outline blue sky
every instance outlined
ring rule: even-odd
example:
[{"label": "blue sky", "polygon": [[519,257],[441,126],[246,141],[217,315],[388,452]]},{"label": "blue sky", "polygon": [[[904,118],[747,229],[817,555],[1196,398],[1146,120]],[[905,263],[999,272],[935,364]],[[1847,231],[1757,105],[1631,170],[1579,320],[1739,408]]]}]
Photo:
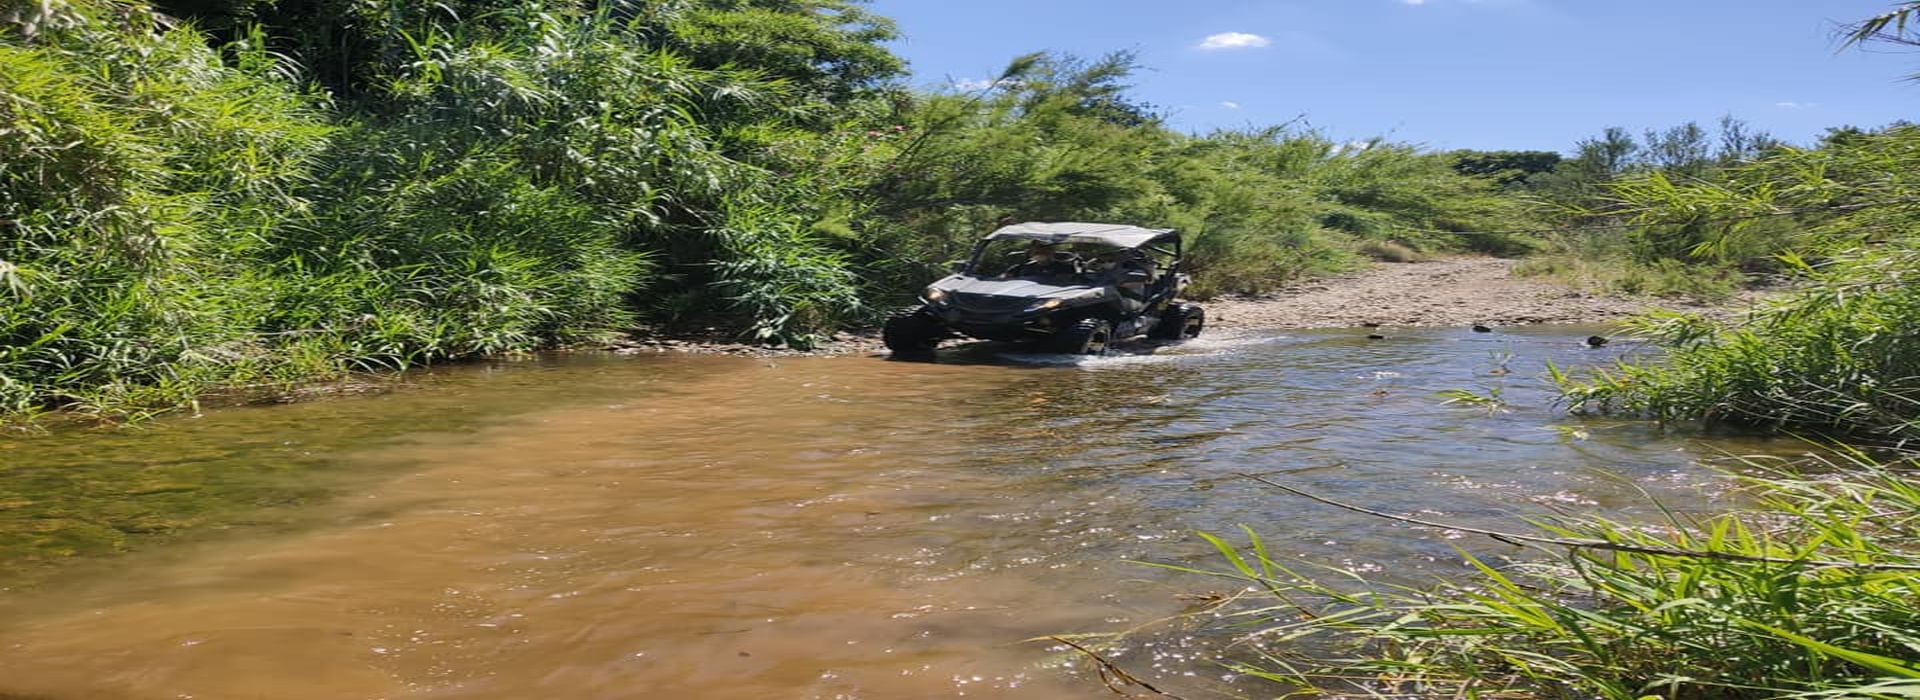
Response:
[{"label": "blue sky", "polygon": [[992,77],[1015,55],[1051,49],[1092,58],[1122,48],[1135,51],[1146,68],[1135,80],[1137,96],[1171,113],[1171,125],[1186,130],[1275,124],[1303,115],[1309,124],[1343,140],[1380,136],[1442,148],[1570,150],[1573,142],[1614,124],[1637,131],[1693,120],[1706,124],[1730,113],[1789,141],[1806,142],[1833,125],[1877,126],[1897,119],[1920,119],[1920,84],[1904,80],[1920,70],[1920,53],[1836,49],[1836,26],[1890,9],[1885,0],[1135,0],[871,0],[870,9],[896,19],[904,36],[893,48],[910,61],[916,83],[927,87]]}]

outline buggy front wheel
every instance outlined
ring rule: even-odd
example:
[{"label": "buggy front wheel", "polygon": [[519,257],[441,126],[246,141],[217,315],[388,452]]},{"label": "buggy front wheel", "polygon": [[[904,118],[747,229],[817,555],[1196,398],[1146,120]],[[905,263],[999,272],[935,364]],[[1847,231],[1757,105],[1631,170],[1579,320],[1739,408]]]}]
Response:
[{"label": "buggy front wheel", "polygon": [[883,327],[882,338],[884,345],[895,354],[906,355],[925,355],[933,352],[940,340],[948,334],[940,322],[928,316],[920,306],[902,308],[890,316]]},{"label": "buggy front wheel", "polygon": [[1112,325],[1104,319],[1090,318],[1082,320],[1070,327],[1060,331],[1055,335],[1053,345],[1056,351],[1067,354],[1084,355],[1105,355],[1112,340]]}]

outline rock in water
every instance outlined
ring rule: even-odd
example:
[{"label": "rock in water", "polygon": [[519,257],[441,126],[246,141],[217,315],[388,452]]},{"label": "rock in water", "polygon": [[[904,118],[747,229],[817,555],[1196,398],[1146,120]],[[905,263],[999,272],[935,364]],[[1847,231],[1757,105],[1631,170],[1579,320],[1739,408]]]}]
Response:
[{"label": "rock in water", "polygon": [[1604,337],[1595,335],[1586,339],[1585,344],[1589,347],[1596,348],[1604,346],[1609,342],[1609,339]]}]

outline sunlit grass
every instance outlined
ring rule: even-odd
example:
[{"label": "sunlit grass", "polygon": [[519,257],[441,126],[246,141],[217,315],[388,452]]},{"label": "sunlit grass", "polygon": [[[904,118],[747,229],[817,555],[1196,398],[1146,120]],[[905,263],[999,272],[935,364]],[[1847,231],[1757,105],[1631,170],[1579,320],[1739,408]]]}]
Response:
[{"label": "sunlit grass", "polygon": [[1754,504],[1749,510],[1703,518],[1668,512],[1665,522],[1646,524],[1591,518],[1542,522],[1536,532],[1497,538],[1535,551],[1498,559],[1459,549],[1467,574],[1426,584],[1392,585],[1350,571],[1277,558],[1250,527],[1242,544],[1205,534],[1228,566],[1212,570],[1166,567],[1243,582],[1251,592],[1219,622],[1241,637],[1233,670],[1322,694],[1357,697],[1739,698],[1754,697],[1907,697],[1920,690],[1920,488],[1910,460],[1880,461],[1855,452],[1791,465],[1741,462],[1735,475]]},{"label": "sunlit grass", "polygon": [[1634,322],[1633,329],[1665,350],[1663,356],[1632,359],[1577,377],[1554,373],[1573,410],[1638,414],[1666,421],[1701,420],[1780,430],[1820,431],[1902,441],[1920,438],[1920,338],[1912,330],[1920,325],[1920,287],[1909,278],[1920,265],[1920,253],[1901,244],[1844,254],[1813,270],[1800,290],[1763,307],[1741,323],[1729,326],[1685,315],[1657,315]]}]

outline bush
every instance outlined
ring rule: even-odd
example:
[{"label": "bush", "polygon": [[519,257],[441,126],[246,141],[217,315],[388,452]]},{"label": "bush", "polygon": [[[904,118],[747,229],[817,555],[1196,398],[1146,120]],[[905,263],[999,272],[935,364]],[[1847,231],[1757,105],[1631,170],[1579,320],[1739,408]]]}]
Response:
[{"label": "bush", "polygon": [[9,410],[31,410],[55,406],[102,410],[172,405],[209,383],[244,375],[271,355],[249,347],[268,296],[249,258],[257,242],[305,202],[292,194],[308,180],[310,164],[330,135],[317,99],[286,81],[259,44],[235,46],[225,61],[191,31],[159,31],[143,9],[56,4],[38,19],[36,41],[0,44],[0,165],[0,268],[0,389]]},{"label": "bush", "polygon": [[1690,265],[1674,259],[1661,259],[1648,264],[1627,264],[1618,269],[1607,285],[1611,290],[1630,295],[1644,295],[1682,298],[1706,302],[1720,302],[1731,298],[1738,290],[1744,279],[1738,271],[1725,268],[1705,265]]},{"label": "bush", "polygon": [[[1913,234],[1920,212],[1912,204],[1920,190],[1920,127],[1899,126],[1870,134],[1864,133],[1811,150],[1787,149],[1735,170],[1729,181],[1659,188],[1661,194],[1640,216],[1647,219],[1714,218],[1725,228],[1696,244],[1705,251],[1736,250],[1773,235],[1771,228],[1746,224],[1794,220],[1804,229],[1793,250],[1776,254],[1774,264],[1796,276],[1798,288],[1767,305],[1735,327],[1670,314],[1640,321],[1637,330],[1667,351],[1663,357],[1627,362],[1582,380],[1559,376],[1563,391],[1576,410],[1628,412],[1664,420],[1705,420],[1779,430],[1810,430],[1906,440],[1920,436],[1920,338],[1911,330],[1920,326],[1920,245]],[[1663,273],[1677,284],[1708,277],[1674,262]]]},{"label": "bush", "polygon": [[300,87],[256,35],[220,54],[190,29],[163,29],[143,9],[56,4],[31,42],[0,45],[1,130],[0,215],[13,227],[0,243],[0,401],[12,412],[58,407],[113,415],[177,405],[212,387],[295,381],[357,368],[393,368],[430,360],[520,350],[589,337],[632,322],[625,298],[644,281],[643,257],[625,246],[626,218],[610,216],[573,188],[538,182],[542,167],[515,152],[465,144],[452,128],[426,139],[414,114],[394,128],[331,120],[326,101]]},{"label": "bush", "polygon": [[1920,252],[1905,245],[1852,252],[1815,268],[1801,264],[1807,278],[1803,287],[1760,308],[1741,325],[1728,327],[1690,316],[1666,314],[1639,320],[1634,329],[1666,350],[1665,357],[1650,361],[1626,361],[1583,380],[1555,375],[1574,410],[1633,413],[1665,421],[1704,420],[1773,429],[1812,430],[1907,440],[1920,438],[1920,335],[1920,287],[1911,280],[1920,266]]}]

